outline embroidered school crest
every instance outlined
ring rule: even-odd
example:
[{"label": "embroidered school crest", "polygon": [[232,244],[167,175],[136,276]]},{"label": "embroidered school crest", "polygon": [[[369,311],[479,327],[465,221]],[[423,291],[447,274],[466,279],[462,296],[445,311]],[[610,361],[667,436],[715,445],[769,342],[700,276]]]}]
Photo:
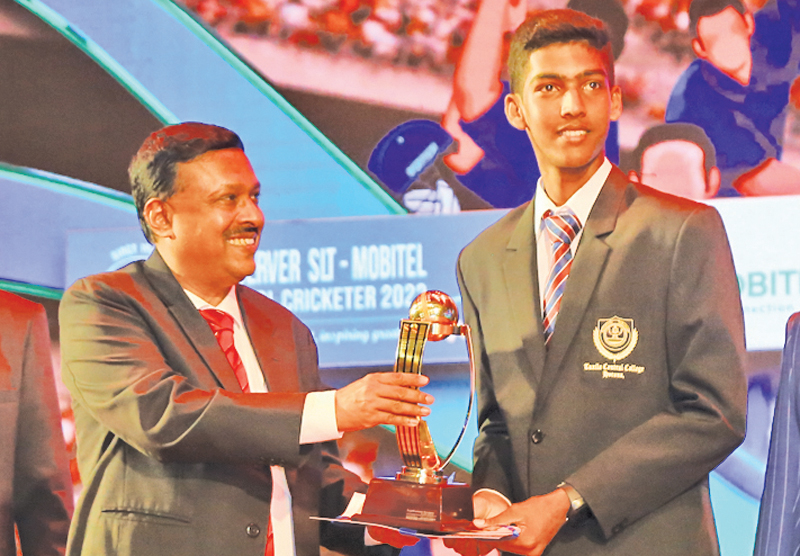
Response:
[{"label": "embroidered school crest", "polygon": [[599,318],[593,333],[593,339],[595,347],[602,356],[614,362],[624,359],[632,353],[638,342],[638,331],[635,327],[633,319],[628,319],[615,316],[609,318]]}]

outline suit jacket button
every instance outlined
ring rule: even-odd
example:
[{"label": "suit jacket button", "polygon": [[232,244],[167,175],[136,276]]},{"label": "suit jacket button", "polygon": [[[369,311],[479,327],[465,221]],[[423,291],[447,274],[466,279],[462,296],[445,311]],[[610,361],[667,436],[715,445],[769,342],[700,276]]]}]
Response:
[{"label": "suit jacket button", "polygon": [[544,433],[541,430],[537,429],[531,434],[531,440],[534,444],[538,444],[541,443],[544,437]]},{"label": "suit jacket button", "polygon": [[259,526],[255,523],[251,523],[246,526],[246,533],[249,537],[254,538],[258,537],[261,531]]}]

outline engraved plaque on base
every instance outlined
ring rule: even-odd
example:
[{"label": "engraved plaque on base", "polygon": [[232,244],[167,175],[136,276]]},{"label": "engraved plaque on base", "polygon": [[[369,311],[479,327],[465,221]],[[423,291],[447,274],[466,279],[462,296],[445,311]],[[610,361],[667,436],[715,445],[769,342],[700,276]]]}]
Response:
[{"label": "engraved plaque on base", "polygon": [[442,532],[462,530],[470,527],[472,518],[472,490],[467,484],[451,484],[446,482],[438,484],[420,484],[398,479],[399,480],[377,478],[370,482],[366,500],[362,512],[356,519],[400,527],[410,528],[425,531]]}]

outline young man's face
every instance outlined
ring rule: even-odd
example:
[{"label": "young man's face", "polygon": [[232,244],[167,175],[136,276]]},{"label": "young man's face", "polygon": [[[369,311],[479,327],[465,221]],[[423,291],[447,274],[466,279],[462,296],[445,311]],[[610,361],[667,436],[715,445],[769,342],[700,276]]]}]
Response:
[{"label": "young man's face", "polygon": [[164,202],[170,210],[172,240],[170,249],[187,281],[192,284],[202,284],[218,288],[229,288],[255,271],[254,255],[257,249],[264,222],[264,216],[258,205],[260,185],[244,152],[239,149],[226,149],[208,152],[188,162],[178,164],[175,182],[176,193]]},{"label": "young man's face", "polygon": [[599,51],[582,42],[551,44],[530,53],[528,72],[523,81],[520,93],[511,93],[506,99],[506,114],[512,126],[526,131],[531,141],[542,175],[547,176],[551,171],[564,172],[587,169],[592,165],[600,166],[610,121],[619,119],[622,107],[620,88],[610,86],[603,56]]}]

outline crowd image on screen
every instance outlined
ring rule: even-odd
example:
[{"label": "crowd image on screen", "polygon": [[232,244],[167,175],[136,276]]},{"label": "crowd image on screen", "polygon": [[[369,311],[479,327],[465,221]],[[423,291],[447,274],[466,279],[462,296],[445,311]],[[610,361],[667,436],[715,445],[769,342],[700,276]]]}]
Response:
[{"label": "crowd image on screen", "polygon": [[282,40],[308,48],[317,48],[333,53],[347,54],[408,66],[424,65],[438,72],[452,66],[474,15],[477,0],[186,0],[185,5],[196,13],[210,25],[228,27],[232,32]]}]

